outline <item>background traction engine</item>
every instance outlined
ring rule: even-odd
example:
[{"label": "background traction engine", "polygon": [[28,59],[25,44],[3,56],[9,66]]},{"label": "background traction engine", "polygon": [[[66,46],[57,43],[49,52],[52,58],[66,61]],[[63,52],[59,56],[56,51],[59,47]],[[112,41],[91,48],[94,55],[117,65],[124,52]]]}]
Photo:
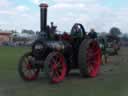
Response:
[{"label": "background traction engine", "polygon": [[19,63],[18,70],[20,75],[23,80],[31,81],[37,79],[37,78],[39,74],[40,70],[43,70],[46,75],[52,83],[57,83],[61,82],[70,71],[70,70],[75,69],[79,69],[80,71],[80,75],[83,77],[96,77],[99,72],[101,61],[101,50],[97,41],[98,40],[92,39],[88,39],[85,31],[83,26],[81,24],[77,23],[72,27],[70,35],[65,33],[61,35],[57,34],[53,31],[52,30],[52,26],[51,28],[47,26],[47,9],[48,5],[46,4],[42,4],[40,5],[41,11],[41,30],[37,40],[33,43],[31,51],[27,53],[22,56]]},{"label": "background traction engine", "polygon": [[109,55],[113,56],[114,55],[118,55],[118,51],[120,50],[120,38],[116,36],[112,36],[111,34],[107,36],[107,51],[109,54]]}]

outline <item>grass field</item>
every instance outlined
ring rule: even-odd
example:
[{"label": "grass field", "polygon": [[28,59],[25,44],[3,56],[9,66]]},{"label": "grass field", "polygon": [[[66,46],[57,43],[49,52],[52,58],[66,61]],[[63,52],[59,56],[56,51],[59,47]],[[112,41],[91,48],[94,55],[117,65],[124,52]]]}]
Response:
[{"label": "grass field", "polygon": [[80,77],[78,72],[72,72],[70,76],[65,79],[62,83],[56,85],[50,84],[49,84],[47,80],[42,77],[41,73],[38,79],[38,80],[31,82],[24,82],[19,76],[17,71],[17,67],[18,61],[21,56],[22,55],[30,49],[26,48],[18,48],[4,47],[0,47],[0,96],[128,96],[128,69],[128,48],[122,48],[122,49],[119,56],[111,57],[110,58],[109,64],[103,65],[102,65],[100,74],[95,78],[92,79],[88,78],[82,78]]}]

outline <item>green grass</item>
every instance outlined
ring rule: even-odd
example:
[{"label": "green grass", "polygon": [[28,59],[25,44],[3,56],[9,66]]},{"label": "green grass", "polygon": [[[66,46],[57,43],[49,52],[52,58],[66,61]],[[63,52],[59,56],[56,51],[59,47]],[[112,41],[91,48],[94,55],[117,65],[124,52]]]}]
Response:
[{"label": "green grass", "polygon": [[[124,94],[127,94],[127,81],[128,79],[126,79],[123,81],[122,82],[126,82],[124,83],[122,83],[126,86],[124,89],[126,89],[123,95],[121,93],[121,84],[120,86],[121,79],[119,78],[123,78],[120,74],[116,68],[115,69],[113,72],[103,73],[102,71],[101,74],[96,78],[91,79],[87,78],[84,78],[84,79],[79,76],[79,74],[72,75],[64,80],[64,81],[57,85],[49,84],[47,80],[46,80],[40,75],[39,79],[33,82],[24,82],[19,76],[17,71],[17,67],[18,61],[23,54],[30,50],[27,48],[20,48],[4,47],[0,47],[0,96],[128,96]],[[111,65],[105,65],[101,70],[112,67]],[[128,71],[124,72],[127,73]]]}]

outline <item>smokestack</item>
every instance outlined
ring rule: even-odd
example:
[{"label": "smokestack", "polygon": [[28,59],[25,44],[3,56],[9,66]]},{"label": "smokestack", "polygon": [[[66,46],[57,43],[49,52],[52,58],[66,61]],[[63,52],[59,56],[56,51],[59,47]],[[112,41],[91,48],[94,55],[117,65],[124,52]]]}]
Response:
[{"label": "smokestack", "polygon": [[40,5],[40,30],[41,32],[46,31],[47,23],[47,12],[48,4],[43,3],[41,4]]}]

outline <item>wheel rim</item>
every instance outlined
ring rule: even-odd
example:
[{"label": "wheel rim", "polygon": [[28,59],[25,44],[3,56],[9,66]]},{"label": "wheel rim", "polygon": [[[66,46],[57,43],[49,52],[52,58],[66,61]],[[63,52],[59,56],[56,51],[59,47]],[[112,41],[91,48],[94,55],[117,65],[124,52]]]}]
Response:
[{"label": "wheel rim", "polygon": [[39,73],[39,69],[37,68],[33,68],[31,62],[30,62],[32,58],[32,56],[27,56],[23,58],[22,63],[21,69],[22,73],[23,76],[25,80],[35,80],[37,77]]},{"label": "wheel rim", "polygon": [[66,69],[67,71],[66,65],[64,61],[64,58],[61,54],[57,53],[52,57],[52,59],[50,61],[50,65],[49,66],[50,70],[49,74],[52,80],[51,79],[52,83],[57,83],[63,80],[66,74]]},{"label": "wheel rim", "polygon": [[88,46],[86,55],[87,59],[86,58],[87,67],[88,75],[91,77],[95,77],[97,74],[98,73],[101,62],[101,50],[97,42],[96,41],[92,41],[89,45],[89,48]]}]

